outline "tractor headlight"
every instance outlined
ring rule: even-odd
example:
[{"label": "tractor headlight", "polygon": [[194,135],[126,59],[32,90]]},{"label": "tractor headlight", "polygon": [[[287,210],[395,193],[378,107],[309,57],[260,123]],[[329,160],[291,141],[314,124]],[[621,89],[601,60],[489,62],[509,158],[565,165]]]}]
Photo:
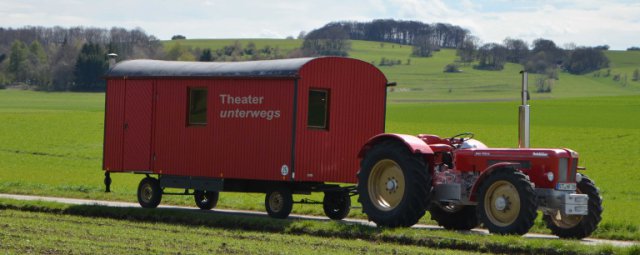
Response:
[{"label": "tractor headlight", "polygon": [[553,181],[555,177],[553,172],[548,172],[547,171],[546,176],[549,182],[552,182]]}]

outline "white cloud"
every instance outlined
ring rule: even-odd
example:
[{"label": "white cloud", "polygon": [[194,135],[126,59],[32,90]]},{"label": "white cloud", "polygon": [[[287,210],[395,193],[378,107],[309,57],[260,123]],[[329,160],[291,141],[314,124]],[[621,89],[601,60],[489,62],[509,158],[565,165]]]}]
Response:
[{"label": "white cloud", "polygon": [[39,0],[0,0],[0,24],[5,27],[40,26],[88,26],[105,27],[120,26],[128,28],[140,27],[162,39],[167,39],[176,34],[182,34],[190,38],[229,38],[270,37],[283,38],[290,35],[295,36],[302,30],[309,31],[330,22],[347,20],[366,21],[379,18],[390,18],[422,21],[427,23],[444,22],[470,29],[473,34],[486,42],[501,42],[505,37],[520,38],[529,41],[542,37],[556,41],[559,46],[573,41],[578,45],[593,45],[608,44],[617,50],[640,45],[640,4],[635,1],[561,0],[519,1],[493,0],[478,1],[464,0],[459,2],[440,0],[355,0],[351,1],[337,0],[284,0],[262,1],[240,0],[193,0],[179,1],[105,0],[84,1],[68,0],[49,1]]}]

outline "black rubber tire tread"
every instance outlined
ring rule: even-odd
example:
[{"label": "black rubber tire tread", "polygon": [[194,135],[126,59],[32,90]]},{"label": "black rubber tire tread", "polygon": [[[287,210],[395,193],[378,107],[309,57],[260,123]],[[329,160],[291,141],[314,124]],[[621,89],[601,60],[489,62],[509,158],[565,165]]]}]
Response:
[{"label": "black rubber tire tread", "polygon": [[326,191],[323,200],[323,207],[325,215],[331,219],[336,220],[341,220],[345,218],[349,214],[351,207],[351,199],[348,192],[344,191]]},{"label": "black rubber tire tread", "polygon": [[[144,208],[157,208],[161,201],[162,197],[162,190],[158,180],[154,178],[150,177],[145,177],[147,178],[142,179],[138,187],[137,194],[138,201],[140,205]],[[142,190],[145,185],[150,185],[151,189],[152,189],[152,193],[150,201],[145,201],[142,197]]]},{"label": "black rubber tire tread", "polygon": [[549,228],[553,234],[559,236],[560,238],[577,239],[581,239],[589,236],[596,230],[598,225],[601,220],[601,215],[603,211],[602,203],[602,199],[599,193],[599,189],[596,187],[594,182],[583,174],[582,180],[577,185],[578,189],[584,194],[587,194],[589,198],[588,207],[589,212],[582,219],[577,225],[571,228],[562,228],[555,225],[555,224],[549,215],[544,215],[543,219],[546,223],[547,228]]},{"label": "black rubber tire tread", "polygon": [[216,207],[219,197],[219,192],[215,191],[207,191],[195,190],[194,193],[194,199],[196,204],[200,209],[205,210],[209,210]]},{"label": "black rubber tire tread", "polygon": [[[292,210],[293,204],[293,199],[291,190],[287,187],[278,187],[266,193],[265,200],[265,207],[267,212],[270,217],[280,219],[284,219],[288,217]],[[278,211],[276,211],[270,206],[269,201],[270,197],[276,193],[282,194],[283,204],[282,208]]]},{"label": "black rubber tire tread", "polygon": [[[430,202],[431,190],[431,176],[428,170],[428,166],[421,154],[415,154],[410,151],[404,143],[394,140],[387,140],[376,145],[368,151],[361,161],[361,167],[358,173],[358,190],[359,196],[358,200],[362,206],[363,212],[367,215],[369,220],[375,222],[378,226],[394,228],[397,227],[409,227],[414,225],[423,217]],[[370,198],[367,185],[370,174],[373,167],[377,162],[386,159],[390,159],[395,161],[399,165],[403,172],[405,180],[405,195],[402,200],[395,209],[388,211],[382,211],[375,207]]]},{"label": "black rubber tire tread", "polygon": [[[526,175],[521,172],[511,168],[497,169],[492,173],[483,181],[477,194],[478,205],[476,206],[477,216],[484,226],[492,233],[506,235],[523,235],[527,233],[533,225],[537,215],[537,207],[536,194],[531,184]],[[520,212],[516,219],[512,224],[503,227],[495,225],[489,220],[484,207],[485,192],[494,182],[500,180],[509,181],[516,189],[520,199]]]},{"label": "black rubber tire tread", "polygon": [[480,223],[477,217],[476,206],[467,205],[454,212],[450,212],[445,210],[439,205],[435,203],[432,203],[429,208],[431,219],[437,222],[439,226],[449,230],[469,230],[478,227]]}]

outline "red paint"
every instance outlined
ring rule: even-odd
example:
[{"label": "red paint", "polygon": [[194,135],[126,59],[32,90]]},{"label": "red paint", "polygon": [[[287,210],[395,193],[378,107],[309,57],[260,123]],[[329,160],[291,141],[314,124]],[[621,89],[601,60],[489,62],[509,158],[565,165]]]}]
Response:
[{"label": "red paint", "polygon": [[[328,57],[309,60],[297,70],[297,75],[286,77],[262,77],[253,73],[249,76],[217,77],[151,77],[147,76],[107,77],[107,103],[105,129],[105,145],[104,168],[108,171],[148,171],[158,174],[234,179],[273,180],[291,180],[295,171],[294,181],[355,183],[359,162],[357,155],[360,148],[371,137],[384,131],[386,79],[378,69],[368,63],[353,59]],[[323,89],[329,91],[329,125],[326,131],[307,127],[308,94],[310,89]],[[187,126],[188,88],[207,88],[207,125]],[[281,171],[284,165],[290,170],[284,176]]]}]

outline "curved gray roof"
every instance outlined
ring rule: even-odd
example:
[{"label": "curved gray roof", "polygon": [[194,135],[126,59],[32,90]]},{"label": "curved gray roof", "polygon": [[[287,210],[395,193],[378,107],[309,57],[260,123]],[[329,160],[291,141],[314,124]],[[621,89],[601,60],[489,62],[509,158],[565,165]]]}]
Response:
[{"label": "curved gray roof", "polygon": [[286,59],[238,62],[196,62],[174,61],[150,60],[133,60],[123,61],[119,63],[106,73],[106,78],[133,77],[266,77],[289,77],[293,78],[298,76],[298,72],[302,66],[315,58],[297,58],[295,59]]}]

